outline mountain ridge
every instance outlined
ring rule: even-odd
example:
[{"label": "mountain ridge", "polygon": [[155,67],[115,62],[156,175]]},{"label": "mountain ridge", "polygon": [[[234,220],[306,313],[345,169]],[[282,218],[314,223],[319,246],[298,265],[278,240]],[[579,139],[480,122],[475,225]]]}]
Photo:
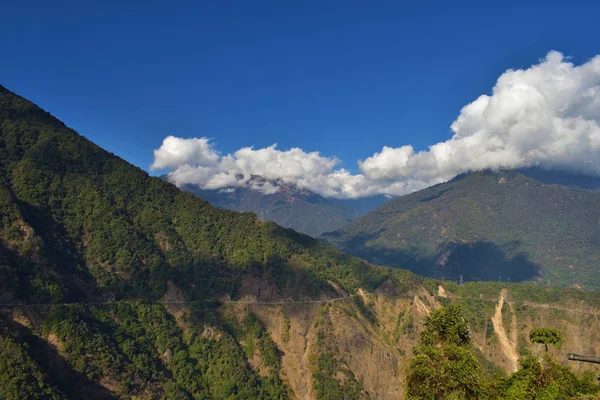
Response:
[{"label": "mountain ridge", "polygon": [[93,144],[38,107],[0,86],[0,353],[0,397],[8,399],[235,399],[396,399],[405,396],[406,372],[429,313],[451,303],[461,304],[473,337],[473,347],[486,375],[509,373],[514,360],[506,357],[488,323],[494,315],[498,324],[513,314],[497,304],[505,298],[518,321],[515,347],[521,358],[541,350],[524,339],[539,322],[564,330],[568,351],[600,355],[599,294],[577,290],[491,282],[465,285],[419,277],[407,271],[373,266],[310,237],[259,219],[253,214],[221,210],[159,178],[155,178]]},{"label": "mountain ridge", "polygon": [[273,221],[280,225],[314,237],[318,236],[326,231],[339,228],[357,218],[360,213],[341,203],[336,203],[322,196],[307,189],[301,189],[292,184],[279,183],[277,193],[266,193],[250,188],[231,188],[215,190],[209,190],[201,189],[194,185],[182,185],[181,189],[206,200],[219,208],[237,211],[254,212],[262,221]]},{"label": "mountain ridge", "polygon": [[[306,188],[300,188],[296,184],[279,181],[271,181],[259,176],[254,176],[248,181],[248,186],[238,187],[229,187],[218,189],[203,189],[196,185],[190,184],[179,184],[180,189],[195,195],[222,209],[245,212],[254,212],[262,221],[272,221],[284,227],[290,228],[313,237],[317,237],[323,233],[336,230],[387,201],[391,197],[383,195],[376,195],[353,199],[349,198],[341,199],[326,197]],[[169,175],[162,175],[162,179],[169,180]],[[268,184],[269,190],[263,188]]]},{"label": "mountain ridge", "polygon": [[449,181],[393,200],[335,232],[322,235],[325,240],[343,250],[376,263],[407,268],[421,274],[458,280],[461,274],[466,279],[486,280],[509,279],[516,281],[541,281],[564,285],[578,285],[594,288],[600,287],[600,280],[593,268],[593,260],[599,255],[597,238],[599,233],[600,209],[597,204],[600,196],[596,191],[570,188],[565,186],[540,182],[518,171],[481,171],[462,174]]}]

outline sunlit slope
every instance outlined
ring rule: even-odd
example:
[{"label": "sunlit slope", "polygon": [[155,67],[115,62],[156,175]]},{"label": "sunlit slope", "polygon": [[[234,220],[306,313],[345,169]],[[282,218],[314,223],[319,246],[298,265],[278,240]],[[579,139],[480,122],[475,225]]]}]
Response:
[{"label": "sunlit slope", "polygon": [[238,276],[249,272],[266,273],[285,284],[298,272],[317,286],[329,279],[346,288],[376,284],[382,278],[367,272],[370,267],[360,260],[348,257],[308,237],[269,223],[260,222],[254,214],[220,210],[160,179],[153,177],[93,144],[35,105],[0,87],[0,185],[2,208],[0,231],[1,244],[3,297],[20,300],[34,299],[48,301],[79,300],[83,297],[108,298],[130,296],[153,298],[163,296],[167,279],[180,282],[197,297],[211,293],[233,295],[239,284]]},{"label": "sunlit slope", "polygon": [[539,325],[561,328],[567,335],[564,350],[597,355],[599,296],[574,290],[493,283],[458,285],[415,276],[405,270],[376,267],[311,238],[257,219],[253,214],[224,211],[134,167],[86,140],[43,110],[0,87],[0,383],[0,399],[111,399],[399,399],[405,392],[406,368],[428,312],[454,301],[462,304],[473,333],[473,343],[489,371],[512,369],[516,357],[541,350],[526,340],[529,330]]},{"label": "sunlit slope", "polygon": [[546,285],[574,285],[596,289],[600,288],[600,274],[597,269],[597,263],[600,258],[600,193],[541,182],[516,171],[484,171],[461,175],[451,181],[392,200],[334,233],[324,235],[325,239],[342,250],[375,263],[410,269],[419,274],[456,280],[462,275],[464,280],[538,281]]}]

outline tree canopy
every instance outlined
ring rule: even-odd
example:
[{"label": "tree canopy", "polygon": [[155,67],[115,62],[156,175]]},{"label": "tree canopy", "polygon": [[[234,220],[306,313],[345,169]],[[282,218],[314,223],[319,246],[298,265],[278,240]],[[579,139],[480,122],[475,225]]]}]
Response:
[{"label": "tree canopy", "polygon": [[548,345],[559,346],[563,343],[564,339],[562,334],[559,330],[551,328],[533,328],[530,333],[529,338],[532,343],[544,344],[546,353],[548,350]]},{"label": "tree canopy", "polygon": [[460,305],[451,304],[446,307],[432,312],[425,320],[424,328],[420,336],[419,343],[414,352],[415,354],[410,364],[407,386],[407,394],[409,399],[445,399],[450,397],[474,399],[487,397],[480,366],[476,358],[470,350],[470,336],[467,322],[462,314]]}]

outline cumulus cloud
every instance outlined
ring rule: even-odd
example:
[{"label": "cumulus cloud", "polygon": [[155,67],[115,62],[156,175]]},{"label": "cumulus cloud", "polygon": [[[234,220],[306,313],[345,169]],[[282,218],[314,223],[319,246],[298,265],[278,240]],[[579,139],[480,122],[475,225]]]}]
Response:
[{"label": "cumulus cloud", "polygon": [[[324,157],[318,152],[306,152],[298,147],[283,151],[278,149],[276,144],[265,148],[255,149],[251,147],[244,147],[231,154],[221,156],[208,138],[181,139],[169,136],[163,142],[160,148],[154,151],[154,162],[150,168],[155,169],[170,168],[169,179],[177,185],[194,184],[206,189],[216,189],[238,187],[247,187],[267,193],[275,193],[278,189],[278,183],[291,183],[306,188],[320,187],[319,191],[335,194],[335,180],[340,186],[345,178],[341,175],[351,176],[346,170],[334,168],[341,162],[336,157]],[[335,179],[336,174],[341,179]]]},{"label": "cumulus cloud", "polygon": [[600,55],[580,66],[575,66],[557,52],[550,52],[540,63],[525,70],[509,70],[500,76],[490,95],[483,95],[463,108],[458,118],[452,123],[451,128],[454,133],[451,139],[431,146],[429,150],[417,153],[409,146],[394,149],[386,147],[380,152],[360,163],[360,169],[368,179],[382,179],[403,180],[409,178],[426,181],[431,180],[445,180],[465,171],[474,170],[540,166],[546,168],[565,169],[593,175],[600,174]]},{"label": "cumulus cloud", "polygon": [[150,168],[151,170],[170,169],[176,169],[183,165],[188,165],[192,164],[202,166],[214,166],[219,160],[219,154],[212,146],[208,138],[204,137],[200,138],[185,139],[169,136],[164,139],[160,148],[154,151],[154,161]]},{"label": "cumulus cloud", "polygon": [[[244,148],[222,157],[207,138],[182,139],[169,136],[154,154],[153,169],[170,169],[169,178],[178,185],[189,183],[208,189],[246,186],[269,193],[276,192],[278,182],[292,183],[331,197],[358,197],[376,194],[405,194],[449,179],[462,172],[475,170],[539,166],[548,169],[568,170],[593,175],[600,175],[600,55],[577,67],[558,52],[552,51],[537,64],[522,70],[508,70],[499,77],[490,95],[484,94],[463,108],[458,117],[451,125],[452,137],[445,141],[430,146],[428,150],[417,152],[409,145],[396,148],[384,146],[381,151],[358,163],[360,173],[352,174],[346,169],[338,168],[340,160],[297,148],[281,151],[274,145],[263,149]],[[269,181],[256,184],[255,176],[259,176]]]}]

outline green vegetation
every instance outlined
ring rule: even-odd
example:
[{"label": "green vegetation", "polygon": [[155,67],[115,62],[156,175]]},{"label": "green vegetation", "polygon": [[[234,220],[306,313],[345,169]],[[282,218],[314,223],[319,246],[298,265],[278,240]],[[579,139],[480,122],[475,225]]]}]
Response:
[{"label": "green vegetation", "polygon": [[262,220],[275,222],[280,225],[314,237],[318,236],[325,232],[336,230],[359,216],[359,212],[338,202],[327,199],[307,189],[301,189],[292,184],[286,185],[278,184],[280,190],[273,194],[267,194],[254,190],[243,188],[237,188],[231,192],[224,192],[220,190],[203,190],[194,185],[184,185],[182,189],[208,201],[219,208],[243,212],[252,212],[258,215]]},{"label": "green vegetation", "polygon": [[[0,295],[4,303],[90,302],[131,298],[157,300],[164,295],[167,281],[173,281],[192,300],[224,295],[235,297],[243,277],[251,274],[298,295],[329,290],[328,279],[349,290],[359,287],[372,288],[391,275],[389,271],[369,266],[361,260],[344,255],[318,241],[271,223],[261,223],[254,214],[222,211],[158,178],[154,178],[91,143],[33,104],[0,87]],[[53,336],[61,345],[59,358],[65,360],[67,382],[73,382],[83,376],[91,382],[105,382],[115,394],[131,397],[150,392],[160,393],[166,398],[255,398],[286,399],[289,391],[279,378],[280,351],[262,327],[256,332],[259,349],[264,362],[276,372],[265,379],[253,371],[237,341],[221,325],[219,316],[209,309],[196,309],[184,332],[162,306],[117,303],[113,306],[65,306],[35,316],[40,323],[33,331],[35,337]],[[5,350],[10,356],[0,373],[11,395],[21,398],[51,396],[60,398],[60,392],[29,357],[26,349],[8,338]],[[201,328],[206,323],[214,324],[220,340],[208,339]],[[23,358],[21,369],[10,367],[19,357]]]},{"label": "green vegetation", "polygon": [[242,326],[238,330],[237,337],[246,342],[246,355],[252,359],[257,349],[264,364],[270,371],[271,375],[278,376],[281,368],[281,352],[268,334],[266,328],[254,313],[249,311],[242,322]]},{"label": "green vegetation", "polygon": [[464,281],[526,281],[565,286],[577,285],[591,289],[600,289],[600,276],[596,270],[596,261],[600,256],[600,226],[590,222],[600,219],[600,193],[544,183],[517,171],[484,171],[461,175],[450,181],[393,200],[332,233],[325,234],[323,238],[340,249],[374,263],[409,269],[422,275],[458,281],[462,274]]},{"label": "green vegetation", "polygon": [[461,312],[460,306],[453,304],[442,309],[432,312],[427,318],[419,340],[419,344],[415,349],[415,355],[411,361],[407,385],[407,398],[412,399],[444,399],[448,398],[465,399],[480,399],[489,397],[480,365],[469,347],[470,341],[470,335],[467,323]]},{"label": "green vegetation", "polygon": [[262,275],[284,287],[301,278],[302,287],[312,287],[318,291],[326,280],[332,280],[350,291],[359,287],[372,288],[391,275],[389,271],[368,266],[365,262],[342,254],[316,240],[270,223],[260,222],[254,214],[220,210],[160,179],[150,177],[144,172],[94,145],[36,106],[0,87],[0,189],[2,196],[0,267],[5,293],[24,301],[78,301],[92,294],[109,298],[129,297],[155,299],[163,295],[166,281],[171,280],[187,289],[192,299],[225,292],[234,297],[243,275],[252,272]]},{"label": "green vegetation", "polygon": [[505,288],[509,290],[511,300],[519,303],[526,302],[542,304],[566,304],[570,301],[576,301],[583,306],[596,306],[600,305],[600,294],[597,292],[570,288],[552,287],[537,287],[533,288],[531,284],[510,283],[502,282],[469,282],[461,286],[444,284],[446,290],[464,298],[475,299],[480,298],[484,301],[492,301],[496,302],[501,289]]},{"label": "green vegetation", "polygon": [[531,342],[545,345],[545,351],[548,352],[548,345],[560,346],[564,341],[564,339],[560,331],[556,329],[548,328],[535,328],[531,330],[529,337]]},{"label": "green vegetation", "polygon": [[396,342],[403,336],[406,335],[413,338],[414,332],[414,322],[412,314],[410,309],[407,309],[404,313],[400,313],[397,318],[396,323],[393,334],[393,337]]},{"label": "green vegetation", "polygon": [[362,297],[358,296],[353,297],[353,301],[361,315],[373,326],[377,326],[377,319],[375,314],[372,310],[369,304],[365,303]]},{"label": "green vegetation", "polygon": [[[277,372],[265,377],[260,376],[250,366],[244,353],[236,340],[221,327],[208,325],[210,319],[198,319],[199,314],[205,317],[211,310],[197,310],[189,319],[190,328],[184,332],[163,306],[137,303],[92,307],[72,306],[60,307],[47,316],[37,336],[53,336],[61,356],[66,362],[62,376],[54,380],[43,373],[35,362],[30,359],[27,343],[20,345],[12,338],[0,337],[4,357],[0,362],[0,379],[7,394],[1,398],[62,398],[60,388],[66,393],[68,398],[78,398],[77,374],[81,374],[93,382],[110,383],[111,390],[125,399],[151,392],[160,398],[173,399],[288,399],[289,390],[279,378],[279,357],[277,348],[257,321],[253,324],[254,334],[261,336],[259,347],[266,363]],[[97,388],[87,392],[97,398],[110,395]]]},{"label": "green vegetation", "polygon": [[560,364],[546,354],[541,360],[534,356],[526,356],[519,361],[520,369],[511,376],[504,385],[503,391],[506,399],[524,400],[535,399],[551,399],[556,400],[573,398],[586,395],[596,398],[600,392],[599,387],[594,383],[595,378],[592,372],[575,374],[567,367]]},{"label": "green vegetation", "polygon": [[313,388],[318,399],[329,400],[343,399],[348,400],[360,399],[364,397],[362,384],[358,382],[352,371],[345,365],[341,361],[335,348],[328,343],[326,339],[326,332],[333,327],[328,314],[329,306],[322,306],[320,318],[316,322],[319,329],[317,332],[317,351],[310,356],[310,363],[313,382]]},{"label": "green vegetation", "polygon": [[52,384],[47,376],[31,358],[28,353],[26,344],[21,344],[10,337],[0,336],[0,398],[8,400],[34,399],[41,398],[55,400],[67,398]]},{"label": "green vegetation", "polygon": [[425,322],[423,331],[420,336],[420,344],[425,346],[446,345],[450,344],[458,346],[465,346],[469,344],[471,339],[468,326],[466,320],[462,314],[461,306],[455,304],[451,304],[440,311],[434,312],[428,316]]},{"label": "green vegetation", "polygon": [[[362,386],[356,379],[352,371],[348,368],[341,365],[339,360],[329,348],[328,350],[319,351],[318,355],[311,359],[311,363],[313,378],[313,388],[318,399],[329,400],[346,399],[350,400],[363,398],[361,396],[363,390]],[[343,380],[339,378],[339,374],[343,375]]]},{"label": "green vegetation", "polygon": [[[293,347],[290,318],[294,317],[294,331],[311,317],[304,310],[283,317],[282,343],[278,346],[256,314],[250,313],[232,323],[221,300],[249,295],[246,283],[260,281],[257,298],[309,299],[338,297],[342,291],[355,295],[358,288],[411,298],[424,290],[434,295],[440,282],[417,277],[408,271],[372,266],[309,237],[270,223],[261,222],[252,214],[220,210],[158,178],[154,178],[86,140],[38,107],[0,87],[0,302],[14,305],[0,308],[0,398],[82,399],[107,398],[221,399],[287,399],[293,397],[282,367],[283,350]],[[524,359],[523,373],[507,379],[495,377],[493,367],[471,345],[467,322],[483,330],[502,285],[497,283],[458,285],[443,281],[448,294],[459,296],[466,318],[450,297],[443,301],[448,307],[429,316],[412,360],[408,391],[415,398],[450,395],[461,397],[541,396],[545,397],[595,393],[588,376],[576,375],[546,357],[536,365],[533,358]],[[355,375],[330,336],[333,326],[328,306],[323,306],[317,318],[316,337],[308,355],[313,389],[318,399],[368,399],[362,376]],[[396,317],[381,317],[378,301],[356,297],[344,304],[374,342],[389,344],[419,333],[421,321],[409,308]],[[600,305],[600,296],[571,290],[509,284],[510,294],[517,313],[531,312],[524,300],[542,302],[576,301],[583,307]],[[172,289],[190,304],[170,308]],[[34,306],[30,303],[54,303],[53,307]],[[396,354],[386,354],[392,364]]]},{"label": "green vegetation", "polygon": [[[520,369],[508,378],[491,366],[481,367],[482,358],[470,345],[470,336],[468,327],[459,305],[454,304],[431,313],[427,318],[412,360],[410,364],[407,388],[407,399],[516,399],[520,400],[549,399],[557,400],[573,398],[586,395],[597,396],[600,391],[600,387],[594,384],[594,375],[590,372],[576,374],[566,366],[561,365],[546,352],[541,361],[537,356],[526,355],[519,361]],[[530,339],[535,343],[552,344],[560,343],[562,335],[557,329],[534,328]]]},{"label": "green vegetation", "polygon": [[345,255],[318,241],[271,223],[260,222],[255,215],[220,210],[160,179],[150,177],[144,172],[94,145],[39,108],[5,89],[0,87],[0,187],[2,206],[0,222],[0,275],[5,297],[31,302],[78,301],[89,297],[157,299],[163,295],[166,281],[171,280],[185,288],[192,300],[225,293],[235,297],[242,276],[252,272],[275,282],[278,287],[293,287],[318,293],[331,280],[351,292],[360,286],[370,291],[386,279],[392,279],[400,290],[406,290],[414,276],[368,265],[362,260]]}]

